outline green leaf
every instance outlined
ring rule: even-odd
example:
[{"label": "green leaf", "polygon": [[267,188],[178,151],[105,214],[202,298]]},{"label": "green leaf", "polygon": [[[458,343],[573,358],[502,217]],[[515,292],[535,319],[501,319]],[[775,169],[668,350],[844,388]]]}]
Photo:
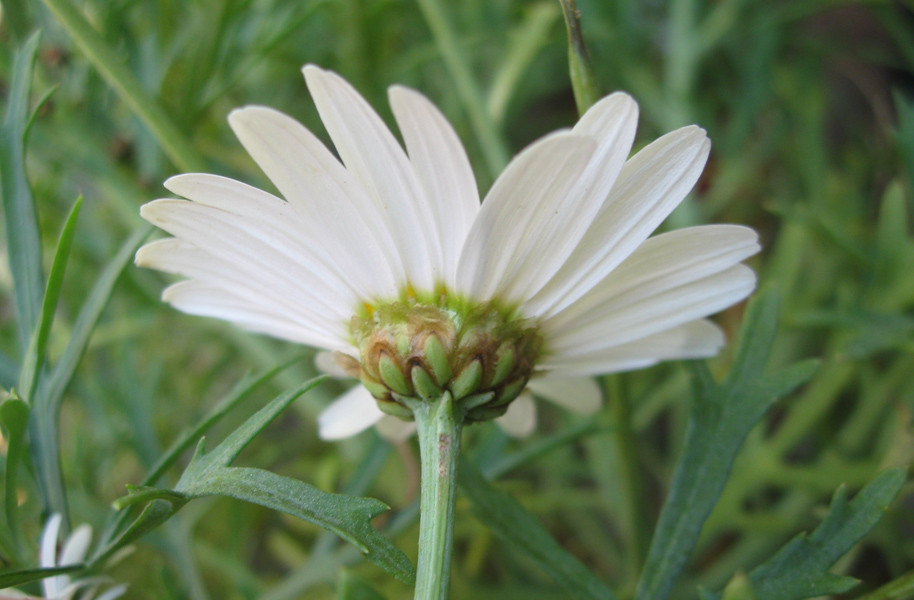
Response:
[{"label": "green leaf", "polygon": [[65,390],[69,383],[87,347],[93,331],[113,291],[114,286],[126,267],[131,263],[137,249],[153,229],[152,225],[144,225],[134,232],[123,244],[117,253],[102,271],[86,301],[81,308],[66,348],[49,376],[49,384],[47,392],[42,394],[44,401],[49,408],[57,408]]},{"label": "green leaf", "polygon": [[901,92],[895,92],[894,97],[898,123],[898,129],[895,134],[901,156],[904,161],[908,172],[909,182],[912,190],[914,187],[914,101],[907,99]]},{"label": "green leaf", "polygon": [[[132,491],[128,497],[115,502],[115,508],[119,510],[137,502],[146,501],[138,498],[140,489],[156,489],[146,487],[154,484],[179,458],[185,451],[207,431],[258,387],[296,361],[290,361],[256,375],[246,374],[226,396],[219,401],[197,425],[181,434],[177,438],[153,466],[138,488],[127,487]],[[107,528],[100,541],[100,547],[105,546],[104,552],[108,551],[106,543],[119,535],[123,526],[132,515],[131,511],[122,511]]]},{"label": "green leaf", "polygon": [[144,225],[128,238],[100,275],[93,288],[80,310],[69,341],[62,355],[46,377],[42,377],[35,395],[30,426],[32,433],[33,453],[39,484],[46,507],[52,512],[57,512],[66,516],[68,512],[64,488],[61,480],[57,420],[63,395],[88,345],[92,333],[113,291],[114,286],[127,265],[131,263],[136,250],[152,229],[152,225]]},{"label": "green leaf", "polygon": [[[105,546],[99,548],[90,560],[90,568],[97,569],[121,548],[133,543],[168,520],[187,503],[189,499],[168,490],[155,490],[156,494],[149,494],[139,497],[136,501],[149,501],[140,514],[131,524],[131,525]],[[113,506],[119,508],[118,501]],[[122,505],[129,505],[129,501]]]},{"label": "green leaf", "polygon": [[909,572],[897,578],[872,592],[860,597],[858,600],[910,600],[914,595],[914,570]]},{"label": "green leaf", "polygon": [[44,296],[40,318],[31,336],[28,348],[24,358],[19,384],[20,393],[26,401],[31,401],[38,377],[45,361],[46,347],[58,302],[75,232],[76,226],[82,203],[81,195],[74,204],[61,232]]},{"label": "green leaf", "polygon": [[216,448],[210,453],[203,456],[202,443],[198,446],[197,453],[179,481],[177,488],[180,492],[182,485],[188,486],[193,485],[195,477],[203,475],[213,466],[227,467],[254,438],[286,408],[297,398],[326,379],[326,376],[319,376],[304,383],[298,387],[279,396],[262,408],[234,431]]},{"label": "green leaf", "polygon": [[386,598],[372,587],[364,580],[346,569],[341,569],[337,581],[336,600],[386,600]]},{"label": "green leaf", "polygon": [[25,0],[3,0],[2,4],[3,16],[3,20],[6,27],[13,36],[16,42],[19,43],[26,40],[31,30],[29,23],[28,8],[29,3]]},{"label": "green leaf", "polygon": [[198,424],[178,437],[150,470],[142,485],[153,485],[179,457],[186,450],[208,430],[249,395],[254,390],[283,370],[299,360],[295,359],[256,375],[246,375],[235,386]]},{"label": "green leaf", "polygon": [[370,520],[390,508],[378,500],[328,493],[302,482],[259,469],[228,467],[249,442],[295,399],[325,378],[321,377],[310,380],[298,388],[278,397],[245,422],[209,454],[204,454],[202,441],[193,459],[174,490],[190,497],[219,495],[243,500],[284,512],[315,524],[336,533],[354,545],[370,560],[403,582],[412,584],[415,572],[406,556],[370,525]]},{"label": "green leaf", "polygon": [[20,371],[19,364],[5,353],[0,350],[0,388],[9,389],[15,386],[18,379],[18,374]]},{"label": "green leaf", "polygon": [[828,514],[811,535],[801,534],[788,543],[773,557],[750,573],[752,588],[759,600],[794,600],[846,592],[859,583],[854,578],[830,573],[826,571],[876,525],[905,483],[906,474],[903,468],[886,470],[864,488],[849,503],[847,487],[843,486],[835,492]]},{"label": "green leaf", "polygon": [[38,319],[44,293],[44,281],[41,262],[41,242],[36,210],[25,167],[25,150],[30,113],[29,109],[31,81],[35,59],[40,40],[40,33],[35,33],[15,56],[6,113],[0,134],[0,192],[3,202],[10,269],[13,279],[21,345],[24,350]]},{"label": "green leaf", "polygon": [[53,576],[76,572],[85,569],[85,565],[79,564],[60,567],[17,570],[0,573],[0,589],[21,585]]},{"label": "green leaf", "polygon": [[205,164],[187,137],[186,132],[179,127],[165,108],[151,95],[146,91],[141,83],[125,64],[117,53],[98,32],[80,10],[68,0],[43,0],[45,4],[57,18],[99,73],[154,135],[164,151],[180,170],[191,172],[206,171]]},{"label": "green leaf", "polygon": [[7,445],[5,472],[5,492],[4,496],[6,521],[8,525],[15,555],[19,555],[18,548],[21,538],[21,519],[19,518],[18,479],[19,466],[25,450],[25,436],[28,424],[29,408],[27,404],[17,396],[14,389],[0,404],[0,420],[6,432]]},{"label": "green leaf", "polygon": [[577,559],[558,544],[535,517],[509,495],[492,487],[471,461],[462,460],[458,472],[461,489],[471,504],[471,509],[478,519],[511,546],[533,561],[537,566],[552,577],[572,597],[581,599],[604,600],[615,598],[615,594],[603,582],[598,579]]},{"label": "green leaf", "polygon": [[[324,380],[323,376],[311,380],[273,400],[245,422],[211,452],[206,455],[202,439],[196,453],[173,491],[145,487],[133,489],[130,495],[118,501],[114,506],[121,507],[138,502],[153,500],[152,504],[161,503],[158,512],[150,516],[156,526],[176,512],[186,502],[195,498],[217,495],[248,501],[301,518],[336,533],[354,545],[370,560],[403,582],[411,584],[416,576],[407,557],[388,540],[372,527],[370,520],[390,508],[378,500],[328,493],[303,482],[255,468],[234,468],[228,466],[247,445],[256,436],[284,409],[298,397]],[[131,530],[145,532],[152,528],[145,526],[142,515],[131,525]],[[113,544],[103,554],[110,555],[118,545]],[[121,541],[135,538],[121,536],[116,544],[127,543]]]},{"label": "green leaf", "polygon": [[819,364],[815,361],[804,361],[772,375],[766,375],[764,370],[776,331],[778,318],[778,302],[775,290],[769,289],[758,294],[748,307],[735,359],[727,378],[720,384],[716,383],[704,363],[691,363],[695,388],[691,419],[686,435],[685,446],[680,457],[668,497],[661,512],[637,591],[637,600],[663,600],[680,574],[698,538],[704,523],[721,494],[738,451],[749,432],[777,398],[789,392],[811,377]]}]

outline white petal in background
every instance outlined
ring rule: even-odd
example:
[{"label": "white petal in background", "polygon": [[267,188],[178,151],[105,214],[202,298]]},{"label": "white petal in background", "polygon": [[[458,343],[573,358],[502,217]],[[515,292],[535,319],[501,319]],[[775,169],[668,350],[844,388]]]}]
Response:
[{"label": "white petal in background", "polygon": [[500,427],[509,435],[513,437],[522,438],[527,437],[532,434],[535,429],[536,423],[536,407],[535,402],[529,394],[525,392],[518,396],[509,406],[505,414],[495,419],[496,424]]},{"label": "white petal in background", "polygon": [[381,436],[392,442],[403,442],[417,432],[417,427],[415,421],[406,421],[386,414],[376,425],[376,429]]},{"label": "white petal in background", "polygon": [[594,379],[589,377],[578,377],[566,378],[548,371],[544,376],[531,379],[527,387],[529,391],[536,395],[565,408],[586,416],[596,413],[602,405],[603,399],[602,391]]},{"label": "white petal in background", "polygon": [[324,440],[338,440],[352,436],[374,425],[386,415],[377,406],[376,401],[364,386],[356,385],[330,404],[318,417],[319,437]]}]

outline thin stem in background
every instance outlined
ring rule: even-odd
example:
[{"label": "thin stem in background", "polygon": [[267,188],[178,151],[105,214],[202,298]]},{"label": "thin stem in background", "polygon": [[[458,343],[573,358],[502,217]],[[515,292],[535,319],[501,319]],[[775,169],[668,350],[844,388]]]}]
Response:
[{"label": "thin stem in background", "polygon": [[447,68],[455,82],[457,92],[469,115],[472,127],[479,141],[489,173],[493,178],[501,172],[509,160],[509,153],[499,134],[491,117],[487,110],[483,95],[476,83],[466,59],[466,52],[461,48],[440,0],[418,0],[419,6],[430,29]]},{"label": "thin stem in background", "polygon": [[579,10],[577,10],[575,0],[560,0],[569,40],[569,71],[577,108],[579,115],[583,115],[599,98],[599,93],[592,67],[588,50],[584,40]]}]

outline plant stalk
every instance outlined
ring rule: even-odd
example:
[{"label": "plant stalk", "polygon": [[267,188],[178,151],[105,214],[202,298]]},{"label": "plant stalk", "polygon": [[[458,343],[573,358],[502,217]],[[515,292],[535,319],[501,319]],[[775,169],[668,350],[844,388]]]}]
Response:
[{"label": "plant stalk", "polygon": [[456,406],[450,392],[446,391],[441,396],[431,402],[415,401],[411,403],[417,425],[421,459],[420,525],[419,552],[415,593],[415,600],[445,600],[448,596],[451,564],[454,512],[457,483],[457,468],[460,446],[463,415]]}]

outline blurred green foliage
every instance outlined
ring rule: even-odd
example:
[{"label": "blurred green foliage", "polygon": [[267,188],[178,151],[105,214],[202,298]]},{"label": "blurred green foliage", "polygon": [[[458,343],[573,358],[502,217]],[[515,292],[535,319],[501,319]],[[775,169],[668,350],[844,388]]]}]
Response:
[{"label": "blurred green foliage", "polygon": [[[772,371],[811,357],[822,361],[812,380],[780,402],[750,433],[672,598],[697,598],[699,587],[720,591],[736,573],[753,571],[801,531],[814,531],[839,485],[858,491],[883,468],[910,465],[914,450],[911,426],[914,392],[914,245],[911,216],[914,175],[914,3],[881,1],[762,0],[581,0],[577,3],[597,82],[604,92],[626,89],[642,106],[638,146],[676,127],[695,122],[707,129],[714,144],[708,168],[692,196],[669,220],[670,228],[711,221],[747,224],[760,231],[765,251],[752,261],[762,281],[779,289],[781,324],[768,362]],[[51,272],[57,238],[78,195],[84,198],[47,347],[47,365],[73,362],[73,335],[87,334],[78,317],[103,270],[141,224],[138,206],[166,193],[160,183],[189,163],[271,189],[224,122],[232,107],[264,103],[297,117],[327,140],[298,70],[307,62],[334,69],[354,84],[390,123],[384,90],[394,82],[416,87],[437,103],[462,135],[484,191],[509,156],[542,134],[575,123],[576,111],[568,73],[567,38],[558,1],[266,0],[4,0],[0,32],[0,87],[11,89],[15,50],[41,29],[30,107],[37,108],[25,155],[43,242],[43,273]],[[103,528],[126,484],[140,482],[180,431],[196,424],[245,372],[299,359],[215,426],[218,440],[269,399],[315,375],[309,350],[237,331],[228,325],[179,314],[158,302],[162,276],[128,266],[117,286],[62,401],[60,419],[61,470],[71,522]],[[531,440],[512,441],[490,424],[468,428],[465,447],[481,468],[541,521],[556,540],[624,598],[633,597],[652,531],[686,438],[692,393],[686,368],[674,363],[605,379],[608,407],[593,424],[543,404],[539,431]],[[130,598],[333,598],[339,586],[341,597],[410,598],[412,590],[361,559],[358,552],[311,525],[241,502],[198,499],[109,573],[131,584]],[[377,497],[395,509],[375,523],[415,559],[417,450],[409,443],[392,447],[371,432],[337,445],[316,439],[314,416],[342,388],[328,382],[307,395],[251,444],[237,461],[305,481],[324,490]],[[459,502],[452,598],[563,599],[563,589],[474,519],[467,504]],[[910,486],[871,534],[838,563],[834,572],[864,580],[851,594],[864,594],[914,569]],[[13,387],[25,351],[6,257],[0,263],[0,385]],[[24,554],[33,556],[43,520],[41,493],[23,469],[16,491]],[[107,73],[58,17],[62,5],[82,15],[121,70]],[[737,306],[718,319],[734,335],[743,313]],[[708,364],[720,379],[734,359],[730,350]],[[358,573],[339,578],[342,564]],[[178,470],[164,478],[173,487]]]}]

